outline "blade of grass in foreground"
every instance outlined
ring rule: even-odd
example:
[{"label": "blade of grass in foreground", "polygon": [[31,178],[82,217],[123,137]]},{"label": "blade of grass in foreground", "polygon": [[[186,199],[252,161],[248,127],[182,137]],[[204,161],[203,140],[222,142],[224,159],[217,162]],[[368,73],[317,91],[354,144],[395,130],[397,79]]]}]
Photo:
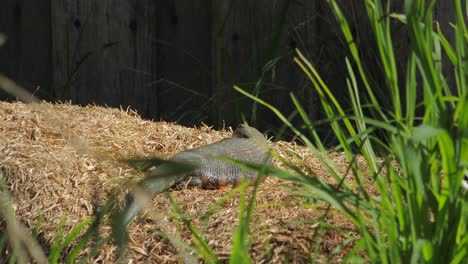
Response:
[{"label": "blade of grass in foreground", "polygon": [[190,231],[194,236],[193,242],[194,246],[193,248],[198,255],[202,257],[208,263],[217,263],[218,261],[216,253],[214,252],[196,228],[190,221],[190,217],[183,212],[179,206],[171,196],[166,193],[166,195],[168,198],[178,219],[179,219],[187,226]]},{"label": "blade of grass in foreground", "polygon": [[[271,110],[272,112],[276,114],[279,119],[300,138],[306,145],[310,149],[311,149],[320,161],[333,176],[338,180],[342,180],[341,174],[338,169],[333,162],[331,162],[330,158],[314,146],[310,140],[297,129],[291,123],[277,108],[255,96],[247,92],[241,88],[235,85],[234,89]],[[349,188],[345,182],[344,187]]]},{"label": "blade of grass in foreground", "polygon": [[42,249],[38,243],[29,233],[26,227],[17,220],[14,214],[10,197],[2,170],[0,170],[0,217],[2,217],[6,225],[6,234],[12,248],[12,252],[10,259],[12,262],[27,263],[29,259],[28,254],[31,256],[32,260],[38,263],[47,263],[47,259]]},{"label": "blade of grass in foreground", "polygon": [[51,247],[51,250],[49,254],[49,263],[59,263],[59,258],[65,249],[70,246],[73,240],[77,238],[77,237],[86,227],[92,223],[92,219],[86,219],[77,224],[66,236],[61,242],[60,239],[64,236],[63,230],[63,226],[65,222],[65,217],[60,225],[56,234],[56,237]]},{"label": "blade of grass in foreground", "polygon": [[[251,239],[252,239],[249,235],[249,229],[252,219],[256,202],[256,197],[260,184],[266,173],[267,168],[264,164],[259,168],[257,178],[255,182],[251,197],[247,205],[245,199],[247,194],[246,189],[249,183],[245,183],[245,187],[241,188],[240,199],[240,203],[239,224],[233,236],[233,246],[230,259],[230,263],[252,263],[251,259],[249,255],[250,250],[251,246]],[[232,159],[230,162],[234,162]]]}]

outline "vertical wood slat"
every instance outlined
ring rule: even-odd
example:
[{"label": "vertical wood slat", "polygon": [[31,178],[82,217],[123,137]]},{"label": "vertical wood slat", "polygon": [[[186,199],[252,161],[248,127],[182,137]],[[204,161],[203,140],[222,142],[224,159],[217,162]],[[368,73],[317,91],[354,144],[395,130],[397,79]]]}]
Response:
[{"label": "vertical wood slat", "polygon": [[143,1],[117,0],[85,1],[87,0],[72,1],[54,0],[52,4],[52,17],[54,76],[55,88],[59,99],[70,99],[77,103],[85,103],[94,102],[99,104],[131,106],[146,115],[154,114],[156,92],[154,84],[156,72],[156,49],[153,43],[156,38],[156,8],[154,1],[148,0]]},{"label": "vertical wood slat", "polygon": [[[268,1],[224,1],[221,7],[222,15],[226,20],[223,33],[222,68],[224,85],[223,94],[229,101],[223,105],[224,118],[230,122],[241,117],[235,115],[243,111],[249,121],[253,102],[231,89],[233,84],[237,84],[249,92],[253,92],[256,84],[262,74],[263,68],[270,60],[279,59],[273,71],[264,74],[261,98],[276,106],[284,114],[289,115],[294,109],[289,95],[292,91],[303,103],[305,108],[314,119],[318,118],[318,98],[310,82],[301,71],[298,66],[293,63],[294,49],[299,48],[319,69],[332,64],[327,59],[336,55],[326,43],[332,38],[334,33],[330,33],[328,28],[322,29],[319,25],[324,23],[323,19],[331,19],[330,14],[326,18],[319,8],[323,6],[316,1],[306,1],[272,0]],[[259,106],[257,119],[261,127],[279,127],[279,120],[273,116],[270,111]],[[336,66],[334,70],[323,74],[326,80],[339,81],[336,77],[337,71]],[[324,55],[324,50],[329,53]]]},{"label": "vertical wood slat", "polygon": [[[218,89],[222,89],[221,94],[226,100],[222,106],[223,118],[229,123],[236,119],[240,119],[243,113],[249,122],[253,102],[234,91],[231,87],[235,84],[248,91],[253,92],[256,82],[260,76],[262,67],[266,62],[266,48],[268,39],[271,33],[271,21],[263,19],[266,14],[271,14],[272,10],[272,5],[265,6],[268,1],[229,0],[231,1],[223,1],[220,6],[220,32],[217,33],[220,40],[220,52],[222,55],[218,61],[218,65],[222,80],[219,85]],[[260,8],[263,4],[264,9]]]},{"label": "vertical wood slat", "polygon": [[[235,115],[242,110],[249,116],[252,101],[238,94],[231,89],[232,84],[239,84],[248,91],[253,92],[256,83],[262,74],[262,68],[272,59],[279,59],[274,71],[265,75],[263,89],[267,92],[259,96],[279,108],[285,115],[289,115],[294,109],[290,99],[289,93],[294,93],[300,100],[312,119],[316,120],[324,117],[320,112],[321,107],[316,93],[310,82],[301,71],[293,62],[294,48],[299,48],[319,71],[325,81],[332,90],[337,87],[346,88],[345,78],[347,73],[344,61],[346,47],[340,40],[340,33],[333,16],[326,3],[315,1],[298,1],[278,0],[276,1],[256,1],[232,2],[226,1],[223,7],[224,12],[222,16],[227,18],[223,47],[223,79],[225,83],[223,92],[226,98],[230,98],[234,103],[223,104],[225,117],[233,119],[241,117]],[[279,127],[280,122],[267,110],[259,112],[258,119],[263,127]],[[343,97],[345,93],[341,91],[335,91],[338,97]],[[285,10],[286,14],[284,22],[280,21]],[[280,37],[276,38],[278,32]]]},{"label": "vertical wood slat", "polygon": [[158,73],[157,86],[159,92],[160,118],[167,120],[175,120],[189,125],[198,124],[203,121],[208,122],[210,113],[213,102],[211,80],[212,82],[211,49],[212,45],[211,30],[212,23],[211,0],[174,0],[170,1],[162,0],[157,2],[157,20],[158,24],[156,45],[158,52],[156,61],[159,69]]},{"label": "vertical wood slat", "polygon": [[[435,5],[435,14],[434,18],[439,25],[444,35],[451,44],[452,42],[452,46],[455,50],[455,29],[449,23],[456,24],[455,7],[455,1],[437,1]],[[450,62],[448,58],[445,53],[443,53],[442,60],[442,70],[447,81],[449,87],[453,93],[456,93],[456,84],[454,68],[452,66],[448,67],[443,65],[450,65]],[[468,22],[468,17],[467,19],[465,15],[465,22]]]},{"label": "vertical wood slat", "polygon": [[[7,39],[6,43],[0,47],[0,72],[15,80],[21,85],[41,98],[50,98],[53,96],[50,89],[51,81],[51,53],[50,48],[51,44],[50,17],[50,3],[47,1],[21,0],[3,0],[0,4],[0,32],[6,35]],[[8,97],[0,89],[0,100]]]},{"label": "vertical wood slat", "polygon": [[[292,54],[284,59],[278,70],[280,76],[278,81],[285,91],[283,92],[289,100],[289,92],[293,92],[300,101],[311,120],[316,120],[323,118],[320,113],[321,106],[318,95],[310,80],[305,75],[299,67],[293,61],[293,57],[296,56],[294,49],[300,50],[313,65],[321,70],[321,74],[326,78],[327,74],[323,69],[329,62],[329,58],[324,50],[331,48],[326,44],[329,39],[329,32],[324,32],[324,24],[331,14],[328,14],[323,11],[325,3],[322,1],[306,1],[298,2],[292,1],[288,14],[287,27],[284,32],[285,36],[283,46],[290,46]],[[277,100],[273,103],[280,105],[280,101]],[[295,108],[292,104],[289,108]],[[326,79],[328,82],[333,80]]]}]

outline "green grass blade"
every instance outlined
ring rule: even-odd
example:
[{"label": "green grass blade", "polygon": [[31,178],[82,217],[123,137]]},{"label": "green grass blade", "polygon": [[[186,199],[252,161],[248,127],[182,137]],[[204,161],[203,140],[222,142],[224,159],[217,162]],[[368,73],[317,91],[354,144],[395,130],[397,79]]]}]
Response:
[{"label": "green grass blade", "polygon": [[166,193],[166,195],[169,200],[171,204],[175,214],[187,227],[194,236],[193,242],[196,246],[194,248],[198,255],[202,257],[208,263],[216,263],[218,262],[216,253],[214,252],[196,228],[190,221],[190,217],[183,212],[179,206],[171,196]]},{"label": "green grass blade", "polygon": [[[72,229],[67,235],[63,241],[63,242],[58,244],[54,243],[54,248],[50,255],[49,254],[49,259],[50,263],[59,263],[58,261],[61,253],[63,253],[63,250],[70,246],[73,241],[84,229],[92,223],[92,218],[87,218],[89,219],[85,219],[72,228]],[[63,233],[59,232],[57,233],[59,236]],[[63,232],[63,225],[61,229]]]}]

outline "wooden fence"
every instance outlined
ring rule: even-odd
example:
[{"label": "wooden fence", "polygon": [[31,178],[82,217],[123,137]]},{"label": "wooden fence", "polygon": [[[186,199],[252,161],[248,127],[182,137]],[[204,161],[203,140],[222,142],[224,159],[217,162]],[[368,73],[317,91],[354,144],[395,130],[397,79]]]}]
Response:
[{"label": "wooden fence", "polygon": [[[258,127],[279,127],[278,119],[262,106],[252,115],[253,103],[232,89],[232,85],[236,84],[250,92],[258,91],[261,98],[276,106],[287,115],[294,111],[289,96],[291,92],[299,97],[312,119],[322,118],[317,97],[310,84],[292,60],[295,48],[301,49],[319,70],[323,77],[340,96],[346,94],[346,71],[344,61],[346,45],[341,37],[336,23],[325,0],[224,0],[101,0],[97,1],[81,0],[3,0],[0,4],[0,31],[7,35],[8,41],[0,49],[0,71],[43,99],[52,100],[69,100],[77,104],[95,103],[101,105],[131,107],[147,118],[170,120],[189,125],[203,122],[217,126],[224,124],[234,125],[244,116],[250,121],[254,115]],[[361,50],[372,61],[376,53],[362,1],[342,0],[343,10],[352,23],[352,29]],[[437,1],[436,17],[445,32],[452,38],[449,22],[453,22],[453,4],[449,1]],[[407,37],[396,21],[394,31],[398,55],[404,56],[407,49]],[[403,0],[392,1],[393,10],[403,12]]]}]

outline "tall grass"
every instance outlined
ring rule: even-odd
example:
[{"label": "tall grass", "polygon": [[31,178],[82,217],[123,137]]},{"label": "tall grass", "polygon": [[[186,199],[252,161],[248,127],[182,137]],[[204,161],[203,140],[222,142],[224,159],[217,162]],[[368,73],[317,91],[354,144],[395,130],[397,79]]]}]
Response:
[{"label": "tall grass", "polygon": [[[38,222],[34,228],[32,236],[29,229],[16,218],[13,209],[11,195],[7,188],[4,173],[0,169],[0,215],[3,222],[0,222],[0,263],[28,263],[32,262],[37,263],[86,263],[89,259],[97,256],[103,245],[110,242],[110,236],[101,235],[99,229],[103,222],[104,216],[108,215],[116,200],[113,196],[111,200],[101,207],[94,217],[84,219],[72,227],[68,232],[65,230],[66,218],[63,218],[55,233],[53,240],[48,242],[37,237],[42,231],[42,216],[40,216]],[[87,247],[92,249],[88,252],[84,251]]]},{"label": "tall grass", "polygon": [[[465,22],[468,6],[463,6],[460,0],[455,1],[454,25],[455,39],[454,44],[449,43],[440,28],[433,28],[433,14],[436,1],[406,0],[404,14],[390,14],[390,0],[385,6],[379,0],[365,0],[367,14],[375,37],[385,85],[378,88],[371,82],[347,21],[336,1],[328,0],[348,45],[350,57],[344,59],[348,69],[347,84],[352,107],[351,112],[345,112],[315,68],[299,51],[294,59],[315,87],[332,129],[349,161],[354,178],[344,181],[345,175],[339,173],[334,164],[323,154],[325,149],[311,121],[296,98],[291,93],[291,97],[311,138],[300,132],[273,106],[235,86],[238,91],[269,108],[314,151],[331,173],[343,183],[340,189],[317,178],[311,178],[298,171],[296,175],[272,168],[271,174],[300,184],[311,191],[308,198],[317,197],[338,209],[355,225],[361,236],[353,240],[353,247],[346,256],[346,261],[357,262],[368,261],[382,263],[462,263],[468,258],[468,207],[461,185],[468,163],[468,72],[467,67],[468,33]],[[391,19],[396,19],[405,24],[410,42],[409,55],[405,60],[406,72],[403,77],[396,71],[396,60],[391,31]],[[382,89],[391,101],[392,109],[384,109],[375,94],[378,89]],[[374,196],[368,194],[364,181],[371,176],[380,195]],[[450,87],[442,71],[443,67],[452,69],[456,80],[455,87]],[[363,155],[371,174],[361,171],[354,161],[357,155]],[[441,65],[444,54],[449,58],[450,65]],[[401,78],[405,78],[405,87],[398,86]],[[364,105],[370,105],[369,109],[365,109]]]}]

